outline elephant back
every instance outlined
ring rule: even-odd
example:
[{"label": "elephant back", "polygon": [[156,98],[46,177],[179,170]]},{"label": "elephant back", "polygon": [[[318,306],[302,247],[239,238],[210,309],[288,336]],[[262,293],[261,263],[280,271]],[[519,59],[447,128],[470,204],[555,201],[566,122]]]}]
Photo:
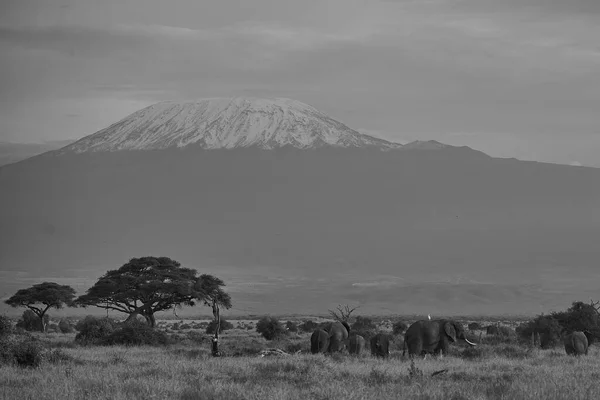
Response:
[{"label": "elephant back", "polygon": [[329,343],[329,334],[325,330],[321,329],[316,329],[311,336],[311,353],[314,354],[327,351]]},{"label": "elephant back", "polygon": [[364,348],[365,340],[361,335],[354,335],[349,338],[349,353],[352,354],[360,354],[363,348]]},{"label": "elephant back", "polygon": [[565,336],[563,341],[566,353],[570,355],[578,355],[587,354],[589,344],[586,336],[583,332],[575,331]]}]

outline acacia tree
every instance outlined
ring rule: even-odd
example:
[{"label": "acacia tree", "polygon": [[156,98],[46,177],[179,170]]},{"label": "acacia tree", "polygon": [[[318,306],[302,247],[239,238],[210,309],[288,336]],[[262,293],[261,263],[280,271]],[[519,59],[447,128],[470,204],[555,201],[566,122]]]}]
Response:
[{"label": "acacia tree", "polygon": [[40,320],[40,330],[45,333],[46,325],[44,322],[44,317],[49,308],[61,309],[64,305],[71,306],[76,293],[74,289],[67,285],[62,285],[52,282],[44,282],[25,289],[21,289],[4,303],[14,307],[25,307],[31,310]]},{"label": "acacia tree", "polygon": [[203,274],[196,283],[195,288],[203,297],[203,301],[205,305],[212,307],[215,326],[214,335],[212,342],[212,355],[218,357],[221,355],[219,351],[219,334],[221,326],[220,311],[220,306],[223,306],[228,309],[231,307],[231,300],[230,295],[223,291],[222,286],[225,286],[224,282],[220,279],[210,275]]},{"label": "acacia tree", "polygon": [[155,313],[183,305],[194,306],[198,300],[211,305],[214,297],[216,302],[228,308],[232,306],[230,298],[220,287],[225,286],[222,280],[206,274],[198,277],[195,269],[182,267],[180,263],[167,257],[142,257],[133,259],[116,270],[110,270],[105,274],[83,295],[76,300],[76,304],[84,307],[91,306],[123,312],[129,315],[126,320],[130,320],[141,314],[151,327],[155,326]]}]

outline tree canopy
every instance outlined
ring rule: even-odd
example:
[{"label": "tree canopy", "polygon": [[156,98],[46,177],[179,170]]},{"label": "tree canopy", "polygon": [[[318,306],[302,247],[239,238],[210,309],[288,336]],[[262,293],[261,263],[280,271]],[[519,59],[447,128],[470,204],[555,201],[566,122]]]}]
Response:
[{"label": "tree canopy", "polygon": [[4,303],[14,307],[25,307],[29,309],[37,315],[41,322],[41,330],[45,331],[44,317],[45,313],[51,308],[59,309],[66,305],[71,305],[76,294],[74,289],[67,285],[62,285],[52,282],[44,282],[25,289],[21,289]]},{"label": "tree canopy", "polygon": [[221,279],[205,274],[198,277],[195,269],[182,267],[180,263],[167,257],[150,257],[133,258],[117,270],[110,270],[105,274],[83,295],[76,300],[77,304],[84,307],[91,306],[113,310],[129,314],[129,319],[139,314],[143,316],[151,327],[155,325],[154,313],[183,305],[194,306],[199,301],[211,306],[220,305],[226,308],[231,308],[231,297],[221,288],[226,285]]}]

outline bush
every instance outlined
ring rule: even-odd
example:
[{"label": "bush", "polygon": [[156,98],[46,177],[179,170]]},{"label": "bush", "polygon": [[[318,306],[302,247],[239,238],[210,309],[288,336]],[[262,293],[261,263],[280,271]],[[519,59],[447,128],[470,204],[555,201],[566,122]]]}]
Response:
[{"label": "bush", "polygon": [[[20,320],[18,321],[16,326],[25,330],[26,331],[42,331],[42,323],[40,319],[34,312],[28,309],[24,311]],[[45,314],[43,318],[45,324],[48,325],[49,321],[49,315]]]},{"label": "bush", "polygon": [[[233,329],[233,324],[229,322],[224,319],[220,319],[220,332],[231,329]],[[214,334],[217,324],[215,320],[212,320],[208,325],[206,328],[206,333],[209,334]]]},{"label": "bush", "polygon": [[486,334],[491,335],[497,335],[499,332],[499,327],[495,325],[490,325],[486,327]]},{"label": "bush", "polygon": [[291,332],[295,333],[298,332],[298,327],[295,323],[291,321],[287,321],[285,326],[288,331]]},{"label": "bush", "polygon": [[202,344],[206,341],[208,341],[208,338],[201,333],[196,331],[190,331],[185,334],[185,338],[190,341],[197,344]]},{"label": "bush", "polygon": [[554,347],[560,343],[560,335],[562,328],[558,321],[551,316],[545,315],[539,315],[534,319],[520,325],[518,329],[518,333],[521,339],[526,340],[530,340],[533,333],[539,333],[540,337],[541,347],[545,349]]},{"label": "bush", "polygon": [[23,367],[38,367],[43,360],[44,348],[40,342],[31,337],[21,338],[14,337],[12,338],[5,337],[0,342],[0,359],[3,364],[11,364]]},{"label": "bush", "polygon": [[468,324],[468,329],[472,331],[484,330],[482,329],[484,329],[482,325],[480,323],[476,322],[473,322]]},{"label": "bush", "polygon": [[352,325],[350,330],[353,335],[355,334],[360,335],[367,341],[376,334],[377,328],[375,324],[371,319],[366,317],[358,316],[355,321]]},{"label": "bush", "polygon": [[65,319],[61,319],[59,322],[58,327],[61,333],[65,334],[73,332],[74,328],[73,327],[69,322],[69,321]]},{"label": "bush", "polygon": [[100,343],[105,338],[112,334],[116,327],[117,323],[107,318],[97,318],[93,316],[87,316],[76,324],[75,329],[80,332],[76,335],[75,340],[84,344],[91,344]]},{"label": "bush", "polygon": [[310,333],[314,331],[318,326],[318,324],[311,320],[308,320],[299,325],[299,329],[304,332],[308,332]]},{"label": "bush", "polygon": [[408,325],[404,322],[403,321],[399,321],[393,324],[393,334],[397,335],[401,335],[402,334],[408,329]]},{"label": "bush", "polygon": [[123,345],[134,346],[145,345],[156,346],[169,344],[166,334],[164,332],[156,330],[143,322],[133,321],[125,323],[100,340],[100,344],[107,345]]},{"label": "bush", "polygon": [[262,335],[265,339],[270,340],[278,339],[287,335],[287,331],[283,325],[274,317],[262,317],[258,322],[256,326],[256,332]]},{"label": "bush", "polygon": [[578,301],[572,303],[572,306],[564,312],[555,312],[551,314],[567,332],[580,331],[587,331],[586,335],[591,344],[598,338],[600,338],[600,317],[594,305]]},{"label": "bush", "polygon": [[13,330],[13,327],[11,319],[6,316],[0,316],[0,337],[10,334]]}]

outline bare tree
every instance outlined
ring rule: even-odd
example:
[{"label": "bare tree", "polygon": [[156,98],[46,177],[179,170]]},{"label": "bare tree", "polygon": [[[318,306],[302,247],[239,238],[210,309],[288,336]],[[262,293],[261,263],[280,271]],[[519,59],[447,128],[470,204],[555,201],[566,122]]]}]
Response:
[{"label": "bare tree", "polygon": [[342,322],[348,322],[352,313],[353,312],[360,307],[358,306],[351,308],[347,304],[343,306],[342,305],[338,305],[336,310],[328,310],[331,316],[336,320]]}]

